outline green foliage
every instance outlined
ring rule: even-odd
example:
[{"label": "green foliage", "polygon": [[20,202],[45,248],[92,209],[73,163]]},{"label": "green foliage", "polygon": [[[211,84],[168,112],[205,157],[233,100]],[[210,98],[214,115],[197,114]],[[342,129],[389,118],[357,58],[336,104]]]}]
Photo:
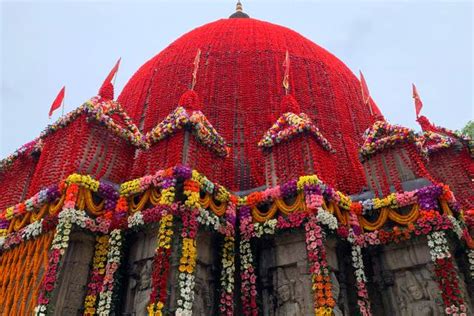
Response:
[{"label": "green foliage", "polygon": [[474,121],[470,120],[471,121],[468,121],[461,131],[461,133],[468,136],[472,139],[474,139]]}]

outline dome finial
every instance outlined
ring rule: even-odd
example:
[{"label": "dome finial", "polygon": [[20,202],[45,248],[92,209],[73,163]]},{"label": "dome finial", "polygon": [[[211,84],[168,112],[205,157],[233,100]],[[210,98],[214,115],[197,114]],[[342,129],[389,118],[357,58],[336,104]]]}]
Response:
[{"label": "dome finial", "polygon": [[236,12],[242,12],[243,10],[242,4],[240,0],[238,0],[236,6]]},{"label": "dome finial", "polygon": [[243,8],[242,4],[240,0],[238,0],[236,6],[236,12],[232,14],[229,18],[249,18],[249,15],[243,12]]}]

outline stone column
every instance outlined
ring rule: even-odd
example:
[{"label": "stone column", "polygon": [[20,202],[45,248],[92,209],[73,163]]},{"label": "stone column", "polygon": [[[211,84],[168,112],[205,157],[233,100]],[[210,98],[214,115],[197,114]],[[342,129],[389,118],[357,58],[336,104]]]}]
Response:
[{"label": "stone column", "polygon": [[216,248],[212,232],[200,231],[197,236],[196,240],[197,248],[197,262],[195,276],[195,294],[193,306],[193,315],[202,316],[214,315],[215,311],[215,299],[219,297],[216,295],[216,290],[217,282],[219,282],[219,276],[216,269],[217,257],[215,252]]},{"label": "stone column", "polygon": [[417,240],[413,240],[391,245],[384,246],[380,255],[380,271],[382,280],[385,280],[384,276],[390,276],[391,282],[384,282],[385,286],[381,288],[385,313],[389,312],[395,315],[405,316],[406,315],[443,315],[444,308],[437,282],[434,280],[433,267],[426,238],[423,237]]},{"label": "stone column", "polygon": [[153,258],[156,247],[157,233],[157,228],[136,232],[129,240],[130,246],[128,256],[126,263],[126,273],[125,280],[126,288],[124,292],[125,296],[123,300],[123,313],[126,315],[147,316],[147,307],[151,291],[152,271]]},{"label": "stone column", "polygon": [[70,236],[69,244],[61,266],[61,271],[58,279],[58,283],[51,303],[54,315],[83,315],[83,304],[87,289],[87,285],[91,261],[93,256],[95,239],[93,235],[80,232],[73,232]]},{"label": "stone column", "polygon": [[[260,240],[261,250],[258,256],[259,269],[258,272],[258,277],[262,285],[262,293],[260,293],[263,304],[263,315],[273,316],[282,315],[314,315],[314,302],[313,298],[311,277],[309,270],[305,240],[305,235],[303,230],[282,233],[275,236]],[[339,272],[338,261],[336,251],[336,240],[327,240],[326,247],[328,263],[332,270],[333,292],[341,299],[340,285],[336,276]],[[338,306],[335,310],[335,315],[344,315],[340,306],[344,306],[344,302],[339,302]]]}]

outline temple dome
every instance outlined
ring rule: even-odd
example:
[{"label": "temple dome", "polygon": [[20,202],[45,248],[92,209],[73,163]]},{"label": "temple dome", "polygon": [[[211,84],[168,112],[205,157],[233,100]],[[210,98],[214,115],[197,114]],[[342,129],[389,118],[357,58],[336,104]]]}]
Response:
[{"label": "temple dome", "polygon": [[[359,81],[343,62],[327,51],[296,32],[284,27],[251,18],[235,18],[218,20],[195,29],[179,38],[141,67],[127,83],[118,99],[126,111],[144,132],[149,131],[175,109],[181,96],[190,88],[194,66],[193,62],[199,48],[201,54],[195,89],[202,102],[201,110],[220,134],[234,148],[228,159],[245,159],[250,168],[248,172],[254,179],[250,181],[249,186],[263,185],[263,179],[256,174],[262,172],[263,154],[257,144],[262,136],[282,113],[281,101],[285,93],[282,83],[284,73],[283,64],[287,50],[290,57],[290,92],[298,103],[300,110],[309,116],[336,151],[333,158],[327,160],[336,172],[336,179],[324,179],[346,191],[359,191],[362,182],[350,184],[346,177],[363,176],[357,157],[357,149],[364,131],[373,122],[369,109],[363,104]],[[288,166],[287,174],[295,176],[292,172]],[[243,150],[235,151],[240,145]],[[213,179],[222,183],[222,179]],[[343,172],[336,171],[343,167]],[[305,171],[297,171],[300,175]]]}]

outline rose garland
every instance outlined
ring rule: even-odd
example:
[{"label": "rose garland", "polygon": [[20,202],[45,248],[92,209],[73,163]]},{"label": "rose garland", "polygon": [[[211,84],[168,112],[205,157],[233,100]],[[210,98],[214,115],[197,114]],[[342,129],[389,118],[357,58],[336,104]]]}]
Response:
[{"label": "rose garland", "polygon": [[453,314],[467,316],[466,312],[467,310],[459,286],[459,280],[457,274],[451,255],[446,237],[444,231],[436,231],[438,232],[433,232],[427,235],[431,258],[434,264],[435,273],[444,303],[446,307],[445,312],[448,316]]},{"label": "rose garland", "polygon": [[96,305],[97,297],[101,289],[105,274],[105,270],[107,261],[107,255],[109,251],[110,242],[109,244],[110,236],[106,235],[101,236],[97,236],[94,255],[92,263],[92,270],[90,274],[87,293],[84,304],[85,310],[83,314],[93,316],[96,312]]},{"label": "rose garland", "polygon": [[114,304],[112,304],[112,298],[115,285],[117,281],[116,274],[121,262],[122,254],[122,246],[123,234],[120,229],[114,229],[110,234],[109,244],[111,245],[107,254],[107,260],[105,268],[105,274],[103,280],[102,287],[99,294],[99,299],[98,303],[97,314],[102,315],[109,315],[113,310]]}]

